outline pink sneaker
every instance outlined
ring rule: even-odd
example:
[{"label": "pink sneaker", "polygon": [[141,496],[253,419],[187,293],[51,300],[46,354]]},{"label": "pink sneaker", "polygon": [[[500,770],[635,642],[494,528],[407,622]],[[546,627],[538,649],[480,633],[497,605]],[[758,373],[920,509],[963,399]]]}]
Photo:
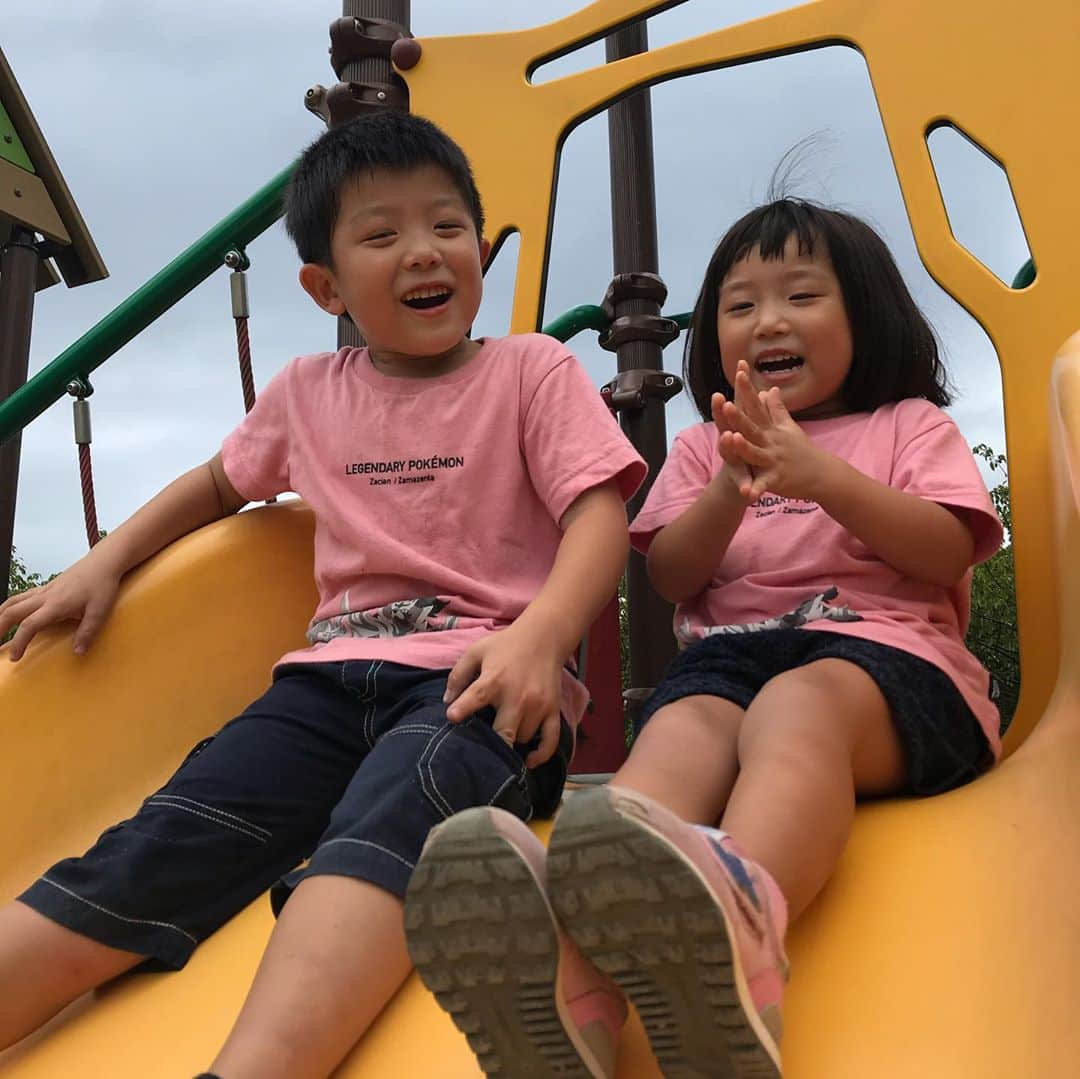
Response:
[{"label": "pink sneaker", "polygon": [[585,959],[558,926],[546,894],[545,847],[523,822],[504,810],[484,806],[460,812],[432,830],[409,883],[405,903],[405,923],[409,952],[422,980],[465,1035],[486,1076],[520,1079],[613,1079],[617,1044],[627,1013],[626,999],[614,983]]},{"label": "pink sneaker", "polygon": [[549,895],[561,922],[584,953],[628,994],[640,1015],[663,1074],[668,1079],[779,1079],[780,1069],[781,1005],[788,964],[782,946],[786,923],[786,902],[770,875],[758,865],[733,853],[731,840],[716,830],[693,827],[650,799],[624,788],[609,787],[570,794],[557,818],[548,854]]}]

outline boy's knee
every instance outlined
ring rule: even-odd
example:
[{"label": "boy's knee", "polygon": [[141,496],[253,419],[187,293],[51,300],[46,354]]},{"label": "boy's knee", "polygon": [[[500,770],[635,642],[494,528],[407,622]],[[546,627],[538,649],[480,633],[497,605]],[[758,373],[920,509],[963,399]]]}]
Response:
[{"label": "boy's knee", "polygon": [[424,795],[442,817],[447,817],[473,806],[491,805],[505,809],[526,820],[531,814],[527,774],[523,758],[480,718],[471,717],[459,724],[448,724],[431,737],[417,763],[416,776]]}]

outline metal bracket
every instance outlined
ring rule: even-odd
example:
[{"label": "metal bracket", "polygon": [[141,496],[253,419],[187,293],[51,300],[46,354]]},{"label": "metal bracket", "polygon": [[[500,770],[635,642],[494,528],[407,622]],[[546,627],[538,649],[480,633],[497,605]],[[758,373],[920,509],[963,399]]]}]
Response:
[{"label": "metal bracket", "polygon": [[617,305],[626,300],[642,300],[651,301],[662,307],[667,298],[668,289],[658,274],[637,272],[617,275],[612,279],[601,305],[609,320],[615,320],[617,313]]},{"label": "metal bracket", "polygon": [[615,319],[608,328],[599,335],[598,342],[601,348],[614,352],[622,345],[630,342],[643,341],[657,344],[662,348],[677,339],[681,332],[677,323],[673,320],[658,315],[642,314],[628,314]]},{"label": "metal bracket", "polygon": [[398,39],[412,37],[400,24],[388,20],[355,16],[346,16],[333,21],[330,26],[330,50],[331,66],[340,80],[347,65],[362,59],[373,58],[390,59],[393,45]]},{"label": "metal bracket", "polygon": [[682,379],[667,372],[647,369],[633,369],[619,374],[610,382],[601,388],[601,395],[608,407],[615,413],[626,410],[643,408],[649,399],[658,399],[665,403],[682,390]]},{"label": "metal bracket", "polygon": [[363,114],[388,107],[408,111],[409,100],[407,92],[402,86],[392,83],[350,82],[339,83],[327,90],[322,104],[331,127],[336,126]]}]

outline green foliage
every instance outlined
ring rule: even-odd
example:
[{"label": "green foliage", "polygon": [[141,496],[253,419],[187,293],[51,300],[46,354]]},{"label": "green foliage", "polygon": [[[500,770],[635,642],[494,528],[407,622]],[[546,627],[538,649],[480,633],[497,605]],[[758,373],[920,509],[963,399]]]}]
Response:
[{"label": "green foliage", "polygon": [[[13,546],[11,554],[11,564],[9,573],[8,592],[9,597],[46,583],[56,575],[46,578],[37,573],[31,572],[24,562],[17,556],[16,550]],[[11,628],[0,640],[0,644],[4,643],[12,637],[18,626]]]},{"label": "green foliage", "polygon": [[968,647],[992,673],[1000,687],[999,705],[1003,730],[1011,723],[1018,702],[1020,683],[1020,668],[1013,552],[1011,544],[1011,509],[1006,458],[984,444],[973,447],[975,455],[984,459],[1002,479],[990,491],[994,506],[1005,527],[1006,543],[993,557],[975,568],[972,581],[971,620],[966,642]]},{"label": "green foliage", "polygon": [[45,579],[39,574],[31,572],[18,556],[14,546],[11,553],[11,563],[9,575],[8,592],[9,597],[45,583]]}]

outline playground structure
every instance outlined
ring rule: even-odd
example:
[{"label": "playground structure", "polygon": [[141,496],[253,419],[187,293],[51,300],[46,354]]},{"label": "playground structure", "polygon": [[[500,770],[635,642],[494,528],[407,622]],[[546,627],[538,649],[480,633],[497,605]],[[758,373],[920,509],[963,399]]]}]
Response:
[{"label": "playground structure", "polygon": [[[512,326],[523,331],[539,325],[558,149],[571,126],[643,86],[683,74],[839,42],[861,49],[867,63],[920,254],[931,275],[982,323],[1001,357],[1012,496],[1023,687],[1003,766],[970,786],[931,801],[864,806],[837,875],[794,931],[784,1054],[788,1079],[1069,1075],[1080,1057],[1080,1039],[1069,1006],[1080,993],[1080,918],[1070,896],[1080,874],[1080,570],[1067,554],[1080,549],[1080,345],[1073,290],[1080,273],[1080,247],[1070,236],[1080,149],[1059,134],[1078,129],[1080,97],[1071,81],[1080,14],[1068,0],[1043,0],[1022,16],[1002,0],[866,4],[863,0],[818,0],[650,52],[625,48],[605,65],[534,86],[527,76],[539,63],[620,29],[671,4],[647,0],[598,0],[570,17],[519,33],[419,40],[419,62],[392,75],[382,54],[341,69],[347,81],[406,86],[410,110],[434,119],[464,145],[474,164],[496,242],[515,229],[521,240]],[[109,625],[89,657],[73,658],[64,632],[39,642],[16,669],[0,666],[0,718],[4,731],[2,899],[58,857],[84,847],[168,774],[187,748],[261,691],[271,661],[297,641],[312,607],[309,514],[296,503],[247,512],[188,537],[133,574]],[[0,1075],[53,1076],[107,1061],[109,1076],[194,1074],[210,1057],[236,1013],[271,923],[263,900],[214,935],[181,974],[129,976],[0,1061]],[[951,234],[925,138],[947,121],[961,129],[1006,168],[1038,272],[1023,288],[1003,286]],[[203,239],[165,291],[151,284],[0,406],[0,441],[14,434],[150,320],[274,220],[285,173]],[[479,1075],[463,1039],[414,978],[342,1068],[342,1075]],[[608,730],[622,727],[609,667],[615,640],[609,621],[592,642],[588,678]],[[633,376],[617,385],[632,434],[659,411],[666,386],[637,398]],[[636,1022],[622,1047],[620,1077],[658,1075]],[[655,306],[626,312],[660,318],[655,294],[618,301]],[[239,596],[259,596],[258,625],[243,617]],[[150,725],[142,714],[147,685],[161,702]],[[640,354],[626,372],[651,368]],[[169,611],[169,633],[160,632],[160,611]],[[656,271],[639,263],[616,271]]]}]

